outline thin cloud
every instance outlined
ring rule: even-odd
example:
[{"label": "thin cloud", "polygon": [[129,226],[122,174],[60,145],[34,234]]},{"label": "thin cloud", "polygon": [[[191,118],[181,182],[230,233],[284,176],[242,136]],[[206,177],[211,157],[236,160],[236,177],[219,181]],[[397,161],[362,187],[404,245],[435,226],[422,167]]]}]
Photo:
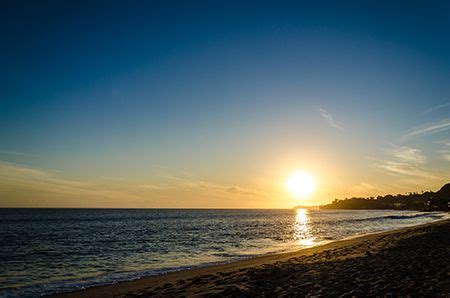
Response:
[{"label": "thin cloud", "polygon": [[256,196],[266,196],[266,193],[255,189],[249,188],[245,188],[237,186],[234,186],[227,188],[226,191],[232,193],[245,195]]},{"label": "thin cloud", "polygon": [[111,190],[111,187],[103,187],[100,185],[96,185],[89,183],[64,179],[57,177],[54,172],[50,172],[32,168],[25,166],[3,161],[0,161],[0,188],[5,190],[16,191],[25,191],[27,192],[58,195],[65,195],[83,197],[87,196],[92,197],[115,198],[136,198],[129,193],[121,191]]},{"label": "thin cloud", "polygon": [[441,141],[437,143],[442,145],[442,149],[437,151],[437,152],[443,160],[450,161],[450,141],[446,140],[445,141]]},{"label": "thin cloud", "polygon": [[142,185],[138,185],[138,187],[149,190],[164,190],[168,188],[160,185],[152,184],[144,184]]},{"label": "thin cloud", "polygon": [[375,167],[385,170],[389,174],[405,177],[410,177],[426,179],[436,179],[440,177],[433,171],[425,168],[426,157],[420,149],[403,146],[398,146],[392,145],[395,147],[390,149],[386,150],[389,156],[386,160],[376,160]]},{"label": "thin cloud", "polygon": [[411,164],[405,162],[393,161],[380,161],[376,166],[389,172],[392,174],[397,174],[405,176],[411,176],[421,178],[434,179],[439,177],[430,171],[423,169]]},{"label": "thin cloud", "polygon": [[445,160],[450,162],[450,151],[445,151],[447,152],[441,152],[441,158]]},{"label": "thin cloud", "polygon": [[450,129],[450,119],[446,119],[436,122],[428,123],[414,128],[409,131],[403,138],[407,138],[414,137],[423,136],[440,132]]},{"label": "thin cloud", "polygon": [[360,196],[367,196],[377,192],[378,191],[378,187],[377,187],[372,184],[366,182],[362,182],[356,185],[351,188],[351,193],[353,193]]},{"label": "thin cloud", "polygon": [[326,110],[322,108],[319,108],[319,110],[320,114],[325,121],[331,126],[335,128],[343,131],[344,129],[342,125],[334,119],[332,115]]},{"label": "thin cloud", "polygon": [[422,114],[427,114],[435,111],[438,110],[445,108],[450,107],[450,102],[447,102],[445,103],[433,106],[423,111]]},{"label": "thin cloud", "polygon": [[36,155],[28,153],[21,152],[17,151],[12,151],[0,150],[0,155],[5,155],[22,156],[30,156],[28,157],[36,156]]},{"label": "thin cloud", "polygon": [[424,164],[426,161],[426,156],[422,153],[420,149],[413,148],[405,146],[402,146],[398,147],[393,148],[395,149],[390,150],[392,155],[402,162],[418,164]]},{"label": "thin cloud", "polygon": [[175,188],[199,190],[206,190],[224,193],[230,193],[243,195],[262,196],[266,196],[269,194],[264,191],[258,189],[245,187],[234,185],[231,186],[214,183],[194,178],[192,174],[187,173],[183,173],[179,175],[168,173],[166,173],[162,176],[167,182],[163,184],[153,185],[147,188],[159,189],[164,188],[171,189]]},{"label": "thin cloud", "polygon": [[97,207],[112,206],[119,207],[132,205],[137,206],[157,206],[155,198],[163,199],[165,203],[171,202],[172,198],[182,192],[189,196],[200,196],[207,197],[211,200],[238,199],[242,196],[251,196],[257,199],[274,194],[262,189],[233,185],[219,184],[195,178],[188,173],[183,172],[171,173],[161,176],[157,176],[156,181],[140,184],[133,184],[126,181],[115,181],[104,183],[104,179],[96,182],[88,182],[78,181],[62,178],[60,173],[53,171],[46,171],[0,160],[0,206],[26,206],[30,204],[37,206],[48,206],[48,204],[55,206],[87,206],[86,204]]},{"label": "thin cloud", "polygon": [[230,197],[230,195],[245,195],[257,197],[266,197],[270,195],[274,195],[274,192],[258,188],[246,187],[238,185],[221,184],[212,182],[197,178],[191,173],[184,171],[175,171],[165,167],[160,167],[153,180],[143,184],[135,185],[136,190],[139,192],[143,191],[147,194],[165,193],[166,192],[179,191],[199,193],[203,193],[205,192],[219,196],[225,196]]}]

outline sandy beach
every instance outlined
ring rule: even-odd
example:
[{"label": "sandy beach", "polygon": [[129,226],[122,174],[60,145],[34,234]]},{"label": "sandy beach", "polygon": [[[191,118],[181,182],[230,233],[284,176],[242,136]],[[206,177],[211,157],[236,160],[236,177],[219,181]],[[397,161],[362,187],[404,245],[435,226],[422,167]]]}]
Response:
[{"label": "sandy beach", "polygon": [[259,257],[221,265],[169,273],[161,276],[150,277],[128,282],[121,282],[113,285],[94,287],[85,290],[58,295],[62,297],[163,296],[268,296],[334,296],[338,295],[353,296],[403,295],[424,296],[449,296],[450,290],[450,219],[429,224],[338,241],[293,252]]}]

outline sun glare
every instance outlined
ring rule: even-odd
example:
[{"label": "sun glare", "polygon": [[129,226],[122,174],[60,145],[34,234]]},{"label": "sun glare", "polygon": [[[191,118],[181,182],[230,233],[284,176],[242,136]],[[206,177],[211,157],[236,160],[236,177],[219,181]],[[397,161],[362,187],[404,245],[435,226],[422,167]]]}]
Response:
[{"label": "sun glare", "polygon": [[303,198],[314,192],[316,187],[316,183],[314,177],[310,174],[306,172],[302,171],[297,171],[292,174],[286,181],[286,189],[293,195],[300,198]]}]

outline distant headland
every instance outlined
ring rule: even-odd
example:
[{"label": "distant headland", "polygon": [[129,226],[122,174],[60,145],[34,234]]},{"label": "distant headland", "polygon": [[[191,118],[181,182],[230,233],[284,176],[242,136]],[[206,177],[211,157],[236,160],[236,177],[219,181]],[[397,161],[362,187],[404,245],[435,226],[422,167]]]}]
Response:
[{"label": "distant headland", "polygon": [[[449,211],[450,193],[450,183],[444,185],[441,189],[436,192],[428,191],[420,193],[415,192],[407,194],[388,195],[373,197],[355,197],[343,199],[335,199],[332,203],[320,206],[318,207],[321,209],[386,209],[409,210],[432,211]],[[300,208],[299,206],[295,208]]]}]

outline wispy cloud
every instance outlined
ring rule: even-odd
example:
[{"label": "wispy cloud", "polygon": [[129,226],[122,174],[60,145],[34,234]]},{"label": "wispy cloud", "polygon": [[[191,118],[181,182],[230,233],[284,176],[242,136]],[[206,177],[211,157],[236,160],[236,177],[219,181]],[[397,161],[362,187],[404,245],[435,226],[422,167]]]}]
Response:
[{"label": "wispy cloud", "polygon": [[[229,184],[221,184],[197,178],[188,173],[176,171],[172,172],[161,169],[155,175],[148,179],[148,183],[137,183],[127,180],[116,180],[110,181],[101,177],[96,180],[88,182],[74,180],[63,178],[62,173],[55,171],[47,171],[0,160],[0,206],[35,206],[94,207],[145,207],[172,206],[176,203],[180,206],[191,206],[190,202],[180,199],[181,193],[184,198],[200,198],[203,202],[201,206],[207,206],[211,202],[216,202],[210,206],[219,204],[225,200],[237,206],[252,206],[252,201],[274,194],[263,188]],[[254,198],[242,201],[242,196],[250,196]]]},{"label": "wispy cloud", "polygon": [[422,152],[422,151],[418,149],[405,146],[397,146],[390,150],[390,152],[394,157],[403,162],[416,164],[424,164],[426,161],[426,157]]},{"label": "wispy cloud", "polygon": [[136,198],[130,193],[116,190],[110,187],[104,187],[90,183],[83,182],[65,179],[57,177],[54,172],[40,170],[17,164],[3,161],[0,161],[0,189],[18,192],[25,192],[35,194],[42,194],[46,196],[52,195],[67,196],[82,198],[88,197],[105,198],[120,198],[124,199],[131,198]]},{"label": "wispy cloud", "polygon": [[323,119],[331,126],[335,128],[340,130],[344,130],[343,126],[333,118],[333,116],[326,110],[322,108],[319,108],[319,112]]},{"label": "wispy cloud", "polygon": [[432,134],[450,129],[450,119],[445,119],[440,121],[436,122],[429,123],[419,126],[412,128],[408,133],[403,136],[403,139],[414,137],[422,136]]},{"label": "wispy cloud", "polygon": [[161,175],[164,181],[157,184],[151,184],[141,185],[141,187],[154,190],[173,189],[205,190],[224,193],[229,193],[243,195],[247,195],[263,197],[268,195],[268,192],[255,188],[246,187],[235,185],[225,185],[211,182],[196,178],[192,175],[188,173],[184,173],[176,174],[167,172]]},{"label": "wispy cloud", "polygon": [[148,190],[164,190],[168,188],[168,187],[163,186],[155,184],[141,184],[143,185],[138,185],[137,187]]},{"label": "wispy cloud", "polygon": [[447,152],[441,152],[441,158],[445,160],[450,162],[450,151],[445,151]]},{"label": "wispy cloud", "polygon": [[354,195],[363,196],[367,196],[378,192],[378,187],[370,183],[364,182],[362,182],[358,184],[353,186],[351,189],[351,193]]},{"label": "wispy cloud", "polygon": [[10,151],[4,150],[0,150],[0,155],[5,155],[22,156],[36,156],[33,154],[27,153],[16,151]]},{"label": "wispy cloud", "polygon": [[397,146],[393,145],[393,148],[386,150],[389,156],[386,160],[376,160],[375,166],[386,171],[390,174],[399,176],[420,178],[427,179],[435,179],[439,177],[435,172],[426,168],[425,165],[427,159],[420,149],[403,146]]},{"label": "wispy cloud", "polygon": [[445,108],[450,107],[450,102],[445,102],[447,103],[444,103],[437,105],[431,107],[423,111],[422,110],[422,114],[426,114]]},{"label": "wispy cloud", "polygon": [[262,197],[263,196],[267,196],[267,192],[262,191],[257,189],[251,188],[246,188],[237,186],[227,187],[226,191],[230,193],[246,195]]},{"label": "wispy cloud", "polygon": [[445,141],[436,142],[442,146],[441,149],[437,151],[437,152],[443,160],[450,161],[450,140],[443,140]]},{"label": "wispy cloud", "polygon": [[377,164],[378,167],[388,171],[393,174],[398,174],[406,176],[412,176],[421,178],[434,179],[439,177],[430,171],[423,169],[411,164],[405,162],[391,161],[382,161]]}]

